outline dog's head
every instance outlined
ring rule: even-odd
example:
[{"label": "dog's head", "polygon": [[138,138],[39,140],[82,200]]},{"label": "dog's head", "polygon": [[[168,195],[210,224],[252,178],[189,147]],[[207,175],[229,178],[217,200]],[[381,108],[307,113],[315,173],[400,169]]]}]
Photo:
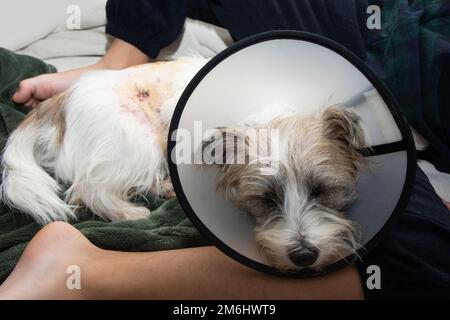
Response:
[{"label": "dog's head", "polygon": [[[346,219],[343,212],[354,198],[359,165],[366,161],[360,150],[366,146],[364,136],[357,114],[340,107],[333,106],[314,116],[305,116],[293,115],[274,119],[268,123],[257,128],[257,134],[244,128],[220,128],[220,133],[203,143],[203,155],[207,163],[217,165],[219,169],[217,180],[217,190],[238,208],[254,217],[256,224],[256,239],[272,265],[278,269],[295,271],[307,268],[319,270],[337,260],[356,252],[358,245],[358,232],[353,223]],[[270,152],[259,155],[263,145],[268,147]],[[265,131],[263,135],[259,134],[261,130]]]}]

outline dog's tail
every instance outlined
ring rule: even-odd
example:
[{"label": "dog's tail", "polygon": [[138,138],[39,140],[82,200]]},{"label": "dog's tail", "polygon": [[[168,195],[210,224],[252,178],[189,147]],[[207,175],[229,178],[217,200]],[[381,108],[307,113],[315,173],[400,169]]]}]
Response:
[{"label": "dog's tail", "polygon": [[[2,182],[0,190],[3,202],[10,207],[30,215],[40,224],[45,224],[55,221],[66,221],[74,216],[73,208],[60,199],[61,189],[58,183],[44,168],[50,168],[50,164],[54,161],[61,133],[56,124],[55,110],[47,110],[59,101],[51,99],[32,112],[29,116],[10,137],[3,154],[2,163]],[[61,109],[56,112],[63,112]]]}]

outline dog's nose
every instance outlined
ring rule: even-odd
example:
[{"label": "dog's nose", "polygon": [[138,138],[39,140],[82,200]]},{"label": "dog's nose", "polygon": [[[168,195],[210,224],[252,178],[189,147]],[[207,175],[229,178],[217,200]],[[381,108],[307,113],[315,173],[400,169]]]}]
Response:
[{"label": "dog's nose", "polygon": [[289,253],[289,259],[296,265],[302,267],[306,267],[310,266],[315,263],[319,255],[319,250],[315,247],[311,245],[303,245]]}]

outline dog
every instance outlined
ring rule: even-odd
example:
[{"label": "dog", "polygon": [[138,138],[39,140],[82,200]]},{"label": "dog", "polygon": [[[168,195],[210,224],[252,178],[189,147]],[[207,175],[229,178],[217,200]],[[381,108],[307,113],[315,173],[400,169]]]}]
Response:
[{"label": "dog", "polygon": [[[359,248],[360,234],[357,226],[345,216],[344,212],[356,197],[356,185],[361,167],[367,167],[369,163],[364,156],[368,149],[359,117],[353,112],[340,106],[331,106],[316,114],[303,115],[295,114],[287,108],[268,122],[264,113],[253,118],[250,125],[219,129],[202,146],[206,161],[218,167],[217,182],[217,190],[226,199],[232,202],[235,207],[250,215],[255,221],[255,238],[271,265],[280,270],[291,271],[307,269],[320,270],[334,262],[356,253]],[[265,152],[261,158],[255,150],[260,150],[261,144],[278,149],[275,153]],[[278,132],[276,141],[270,141],[272,131]],[[261,143],[261,130],[266,133],[263,137],[268,137]],[[219,164],[213,159],[222,159]],[[217,157],[217,151],[222,153]]]},{"label": "dog", "polygon": [[179,98],[189,82],[208,60],[198,57],[181,57],[172,61],[160,61],[118,71],[102,71],[85,74],[68,90],[44,102],[31,112],[9,138],[2,158],[3,178],[1,189],[4,203],[32,216],[39,224],[47,224],[53,221],[67,221],[76,218],[76,208],[86,207],[98,216],[111,221],[144,218],[150,213],[148,209],[130,201],[135,195],[152,193],[157,196],[173,196],[166,161],[166,138],[172,114]]},{"label": "dog", "polygon": [[[150,213],[147,208],[132,201],[137,195],[151,193],[156,196],[168,198],[175,196],[169,177],[166,155],[169,124],[177,102],[191,79],[209,60],[198,57],[182,57],[174,60],[157,62],[117,71],[99,71],[85,74],[68,90],[42,103],[30,113],[9,138],[2,159],[2,176],[1,195],[4,203],[29,215],[42,225],[55,221],[75,221],[79,208],[86,208],[103,219],[114,221],[146,218]],[[276,142],[279,149],[278,169],[274,169],[257,160],[242,164],[210,164],[218,167],[216,190],[235,206],[255,218],[255,238],[273,266],[282,270],[321,269],[332,261],[356,252],[358,245],[358,229],[344,215],[345,210],[354,198],[359,167],[365,160],[360,150],[365,147],[364,135],[356,114],[342,107],[332,106],[315,115],[300,115],[288,112],[266,120],[255,121],[250,126],[257,129],[277,130],[281,138]],[[220,145],[224,146],[224,156],[237,146],[235,141],[246,146],[257,144],[258,138],[245,136],[242,127],[220,128],[221,135],[204,143],[200,151],[205,152]],[[230,130],[237,135],[231,142]],[[261,174],[261,169],[268,169],[269,173]]]}]

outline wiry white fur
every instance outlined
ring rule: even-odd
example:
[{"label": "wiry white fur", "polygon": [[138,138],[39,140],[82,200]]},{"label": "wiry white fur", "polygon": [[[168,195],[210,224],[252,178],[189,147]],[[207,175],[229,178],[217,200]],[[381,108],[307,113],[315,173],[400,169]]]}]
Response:
[{"label": "wiry white fur", "polygon": [[[65,221],[74,217],[73,209],[60,199],[62,188],[43,168],[52,166],[52,159],[55,154],[55,150],[50,146],[54,145],[55,129],[50,124],[39,127],[35,124],[25,127],[23,130],[14,132],[9,139],[3,155],[3,180],[1,188],[2,197],[5,204],[18,209],[30,215],[38,222],[43,224],[56,220],[61,220]],[[36,149],[40,149],[38,153]]]},{"label": "wiry white fur", "polygon": [[[194,75],[208,60],[196,57],[178,59],[174,68],[171,61],[154,67],[147,65],[149,69],[146,81],[167,83],[170,90],[160,93],[161,97],[159,118],[151,120],[159,123],[152,123],[138,107],[123,105],[123,92],[119,94],[123,82],[130,79],[139,67],[120,71],[106,71],[96,72],[83,76],[70,90],[64,106],[65,132],[62,143],[58,144],[56,139],[57,131],[54,124],[46,122],[42,124],[34,122],[15,131],[9,140],[3,156],[3,173],[2,198],[8,205],[27,213],[42,225],[57,220],[65,221],[75,217],[74,208],[79,205],[84,205],[99,216],[114,221],[125,219],[136,219],[144,217],[149,213],[148,209],[130,202],[130,197],[137,194],[146,194],[151,188],[154,193],[162,192],[161,185],[167,174],[165,154],[161,144],[161,134],[165,136],[173,112],[180,95]],[[158,127],[163,127],[163,133],[158,133]],[[69,188],[61,195],[64,186]]]},{"label": "wiry white fur", "polygon": [[319,270],[330,263],[356,253],[359,248],[359,238],[353,223],[349,220],[339,216],[338,212],[320,205],[308,197],[307,191],[302,191],[302,185],[295,181],[290,181],[285,185],[286,191],[283,209],[284,214],[276,219],[267,221],[262,225],[256,228],[256,239],[275,267],[282,270],[299,270],[303,268],[294,264],[288,257],[289,252],[286,248],[302,248],[299,239],[304,239],[318,248],[319,255],[316,261],[307,268]]}]

